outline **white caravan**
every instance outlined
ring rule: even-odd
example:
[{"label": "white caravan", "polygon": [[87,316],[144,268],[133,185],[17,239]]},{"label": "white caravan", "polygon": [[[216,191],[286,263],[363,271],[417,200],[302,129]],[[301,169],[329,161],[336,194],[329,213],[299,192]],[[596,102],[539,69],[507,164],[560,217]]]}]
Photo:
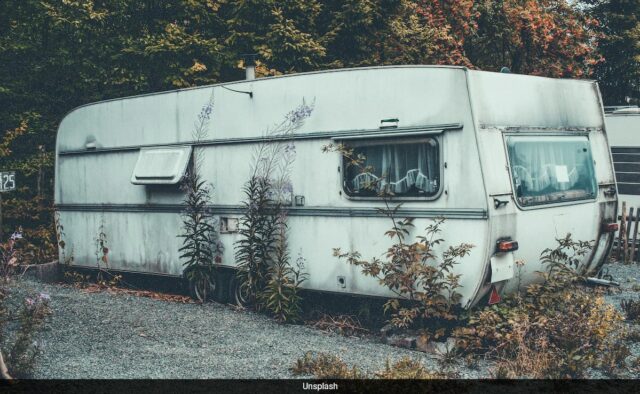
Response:
[{"label": "white caravan", "polygon": [[[596,82],[565,80],[437,66],[395,66],[324,71],[242,81],[105,101],[79,107],[63,118],[57,135],[55,201],[65,233],[66,255],[73,251],[75,266],[96,268],[96,235],[102,227],[108,240],[110,269],[180,277],[184,268],[179,258],[183,190],[178,186],[194,150],[203,153],[202,176],[214,186],[213,209],[225,231],[219,235],[224,246],[221,281],[228,280],[234,266],[234,243],[240,239],[235,227],[242,213],[243,185],[249,178],[252,151],[256,144],[275,142],[264,133],[303,101],[314,104],[311,116],[287,141],[295,146],[296,156],[291,172],[293,203],[288,209],[292,260],[302,255],[309,276],[303,287],[312,290],[373,296],[393,295],[372,278],[363,276],[358,269],[332,256],[333,247],[361,252],[364,258],[381,257],[391,242],[384,234],[392,224],[379,210],[385,203],[361,185],[358,173],[346,167],[339,152],[323,153],[322,146],[340,141],[365,155],[379,177],[386,173],[401,206],[397,216],[415,218],[413,236],[422,235],[434,217],[445,217],[442,248],[466,242],[476,245],[454,270],[461,275],[462,306],[469,307],[486,297],[492,288],[504,293],[526,284],[538,279],[540,252],[557,244],[555,239],[571,233],[574,240],[595,240],[595,247],[581,262],[582,271],[596,271],[604,262],[612,244],[617,200],[612,162],[604,126],[604,115]],[[195,141],[192,134],[200,109],[214,97],[207,139]],[[518,259],[525,263],[520,269],[513,263]]]},{"label": "white caravan", "polygon": [[[620,202],[625,201],[627,207],[640,208],[640,108],[634,107],[622,107],[620,108],[612,108],[613,111],[605,115],[605,120],[609,142],[612,154]],[[621,210],[621,203],[619,206]]]}]

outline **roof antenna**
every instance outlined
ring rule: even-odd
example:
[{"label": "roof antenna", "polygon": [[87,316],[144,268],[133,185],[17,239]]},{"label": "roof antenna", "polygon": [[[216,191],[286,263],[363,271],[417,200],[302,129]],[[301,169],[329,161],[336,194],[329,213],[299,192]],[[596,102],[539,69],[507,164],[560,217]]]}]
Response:
[{"label": "roof antenna", "polygon": [[253,53],[255,54],[244,54],[242,55],[245,67],[245,69],[246,73],[245,80],[254,80],[255,78],[255,71],[257,54]]}]

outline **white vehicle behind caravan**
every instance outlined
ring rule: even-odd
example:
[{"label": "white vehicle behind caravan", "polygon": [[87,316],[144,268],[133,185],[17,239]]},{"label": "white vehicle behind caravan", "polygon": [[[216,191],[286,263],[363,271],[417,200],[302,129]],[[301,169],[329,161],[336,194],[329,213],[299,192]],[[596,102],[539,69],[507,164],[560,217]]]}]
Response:
[{"label": "white vehicle behind caravan", "polygon": [[[634,107],[613,107],[605,115],[606,128],[613,159],[620,202],[626,202],[627,207],[640,208],[640,108]],[[619,211],[621,208],[621,204],[619,204]]]},{"label": "white vehicle behind caravan", "polygon": [[[322,146],[342,142],[365,156],[378,178],[386,173],[401,206],[397,216],[415,218],[413,236],[422,235],[434,217],[445,217],[442,248],[466,242],[476,245],[454,270],[461,275],[462,305],[468,307],[482,300],[493,288],[503,293],[539,279],[541,251],[557,245],[556,239],[571,233],[574,240],[595,241],[593,250],[581,261],[581,271],[595,271],[604,263],[612,244],[617,202],[614,175],[597,83],[587,81],[565,80],[434,66],[394,66],[328,71],[258,79],[105,101],[79,107],[62,119],[57,138],[55,201],[65,231],[66,253],[73,249],[75,266],[96,267],[96,233],[102,228],[108,239],[110,269],[180,277],[183,269],[179,256],[183,191],[178,187],[193,151],[202,152],[202,177],[214,186],[213,211],[225,227],[220,236],[225,248],[220,264],[219,286],[227,284],[233,275],[237,219],[242,215],[243,185],[249,178],[252,150],[257,144],[275,141],[264,133],[303,101],[314,104],[311,116],[287,141],[295,146],[296,158],[291,169],[293,203],[289,208],[290,254],[303,257],[308,278],[303,287],[311,290],[386,297],[393,294],[378,283],[332,255],[333,247],[362,252],[363,258],[382,257],[390,241],[384,234],[391,222],[378,209],[386,207],[382,199],[362,188],[361,175],[346,166],[339,152],[323,153]],[[206,140],[194,141],[192,134],[197,115],[212,96],[214,104]],[[525,263],[517,270],[515,260]]]}]

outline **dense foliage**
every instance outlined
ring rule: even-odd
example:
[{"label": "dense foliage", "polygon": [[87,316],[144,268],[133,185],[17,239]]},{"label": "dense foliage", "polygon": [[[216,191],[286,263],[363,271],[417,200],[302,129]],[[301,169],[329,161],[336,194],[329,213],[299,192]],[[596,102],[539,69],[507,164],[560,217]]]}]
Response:
[{"label": "dense foliage", "polygon": [[467,324],[456,331],[457,345],[462,349],[496,360],[494,375],[500,378],[583,378],[588,368],[599,368],[611,374],[626,367],[625,359],[630,353],[622,339],[626,334],[621,323],[623,316],[610,304],[606,303],[601,290],[585,287],[586,279],[575,272],[577,264],[591,248],[590,243],[573,241],[569,235],[559,241],[557,248],[543,251],[541,261],[546,269],[543,282],[529,285],[524,292],[508,296],[499,304],[473,311]]},{"label": "dense foliage", "polygon": [[599,51],[604,59],[595,69],[594,77],[599,80],[604,102],[609,105],[624,104],[640,104],[640,0],[584,0],[583,2],[588,6],[589,14],[600,22],[598,29],[602,36],[599,46]]},{"label": "dense foliage", "polygon": [[584,78],[594,76],[601,80],[606,104],[620,104],[627,97],[638,100],[638,16],[639,0],[586,0],[578,2],[563,0],[378,0],[259,0],[6,0],[0,4],[0,168],[18,170],[18,191],[3,195],[5,233],[23,225],[25,234],[36,246],[32,252],[37,261],[51,258],[56,246],[52,209],[55,130],[66,112],[79,105],[102,99],[242,79],[241,54],[259,53],[258,76],[346,67],[399,64],[453,64],[495,71],[506,65],[515,73]]}]

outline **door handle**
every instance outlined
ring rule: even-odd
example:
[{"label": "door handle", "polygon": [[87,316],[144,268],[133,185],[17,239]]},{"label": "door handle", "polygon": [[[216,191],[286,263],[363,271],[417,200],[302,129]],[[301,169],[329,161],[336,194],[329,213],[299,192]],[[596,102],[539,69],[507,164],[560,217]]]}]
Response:
[{"label": "door handle", "polygon": [[504,206],[509,203],[509,200],[500,200],[496,198],[494,198],[494,205],[495,209],[499,209],[500,207]]}]

